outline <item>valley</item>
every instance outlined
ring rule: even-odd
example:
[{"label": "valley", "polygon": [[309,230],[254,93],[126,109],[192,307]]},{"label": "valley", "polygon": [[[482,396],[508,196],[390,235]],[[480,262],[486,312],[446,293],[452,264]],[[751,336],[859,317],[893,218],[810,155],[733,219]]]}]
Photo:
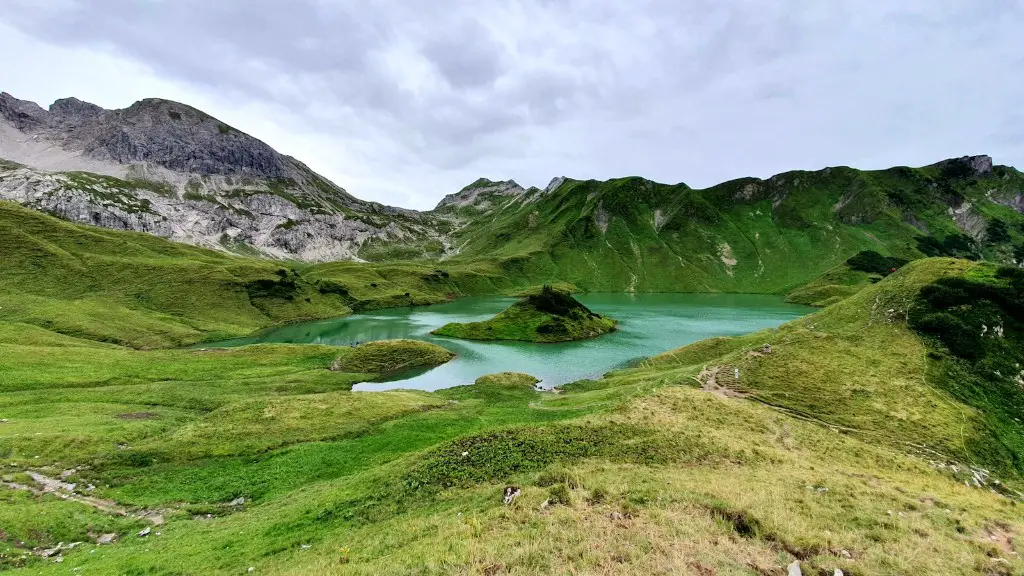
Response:
[{"label": "valley", "polygon": [[[363,201],[259,141],[193,108],[165,100],[144,100],[124,110],[105,110],[70,98],[45,109],[4,94],[0,107],[0,407],[0,570],[14,574],[758,574],[785,574],[795,563],[807,574],[1024,574],[1024,269],[1024,176],[983,156],[967,156],[920,167],[866,171],[837,167],[737,180],[700,190],[630,177],[601,182],[556,178],[545,190],[480,179],[424,213]],[[555,313],[530,299],[546,287],[575,303]],[[535,342],[553,321],[576,341]],[[460,333],[430,334],[453,322]]]}]

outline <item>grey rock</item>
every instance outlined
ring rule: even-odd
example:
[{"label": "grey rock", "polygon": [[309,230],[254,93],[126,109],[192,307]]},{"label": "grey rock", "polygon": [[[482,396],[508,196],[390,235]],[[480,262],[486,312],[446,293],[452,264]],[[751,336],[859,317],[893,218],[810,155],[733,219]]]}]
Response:
[{"label": "grey rock", "polygon": [[797,560],[788,565],[787,572],[788,576],[802,576],[802,572],[801,567],[799,560]]},{"label": "grey rock", "polygon": [[104,545],[110,544],[114,542],[117,538],[117,533],[107,533],[99,536],[96,540],[97,544]]},{"label": "grey rock", "polygon": [[492,207],[493,205],[509,198],[522,195],[526,190],[514,181],[495,182],[482,178],[456,193],[445,196],[436,206],[434,210],[442,210],[446,208],[453,209],[470,206],[478,211],[483,211]]},{"label": "grey rock", "polygon": [[976,156],[968,156],[963,158],[978,175],[987,175],[992,173],[993,169],[993,162],[991,157],[987,155],[980,155]]},{"label": "grey rock", "polygon": [[965,201],[959,206],[949,208],[949,214],[952,218],[959,229],[979,243],[984,240],[986,236],[987,221],[984,216],[977,211],[970,202]]},{"label": "grey rock", "polygon": [[10,122],[20,130],[34,130],[47,124],[49,113],[34,102],[20,100],[3,91],[0,95],[0,117]]},{"label": "grey rock", "polygon": [[294,158],[277,153],[270,146],[187,105],[160,99],[145,99],[123,110],[107,110],[74,98],[58,100],[48,110],[5,93],[0,96],[0,156],[22,165],[0,164],[0,197],[71,221],[123,230],[133,230],[213,249],[311,261],[355,259],[361,245],[372,240],[408,243],[441,239],[423,213],[356,199]]},{"label": "grey rock", "polygon": [[151,532],[151,528],[147,527],[146,527],[138,533],[138,537],[144,537],[148,536]]},{"label": "grey rock", "polygon": [[504,489],[503,503],[506,505],[511,505],[521,494],[521,489],[516,486],[509,486]]}]

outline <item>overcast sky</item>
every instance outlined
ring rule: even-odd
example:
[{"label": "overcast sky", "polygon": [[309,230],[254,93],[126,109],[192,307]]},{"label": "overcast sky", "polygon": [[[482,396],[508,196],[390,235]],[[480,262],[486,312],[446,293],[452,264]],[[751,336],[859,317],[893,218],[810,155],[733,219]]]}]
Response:
[{"label": "overcast sky", "polygon": [[47,105],[59,97],[74,96],[114,109],[148,96],[189,103],[303,161],[360,198],[424,209],[481,176],[543,186],[554,176],[601,179],[632,175],[702,187],[732,178],[838,165],[868,168],[927,164],[951,156],[988,153],[999,163],[1024,167],[1024,0],[634,0],[627,2],[566,0],[3,0],[0,12],[0,90]]}]

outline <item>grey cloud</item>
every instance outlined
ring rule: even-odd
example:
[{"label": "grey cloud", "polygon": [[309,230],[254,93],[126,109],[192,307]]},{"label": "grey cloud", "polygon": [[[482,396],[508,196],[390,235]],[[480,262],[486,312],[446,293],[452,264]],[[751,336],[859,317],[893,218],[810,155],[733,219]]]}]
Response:
[{"label": "grey cloud", "polygon": [[474,20],[465,20],[443,35],[429,39],[421,51],[438,69],[453,88],[476,88],[491,84],[508,68],[504,60],[506,55],[504,47],[494,39],[481,23]]},{"label": "grey cloud", "polygon": [[[983,6],[960,0],[907,0],[898,3],[802,0],[637,0],[629,3],[586,0],[447,0],[413,5],[401,0],[7,0],[0,20],[53,44],[110,50],[148,66],[164,77],[239,99],[292,110],[307,131],[372,148],[358,150],[384,172],[419,182],[432,169],[447,183],[455,173],[521,178],[526,183],[544,184],[554,173],[596,178],[632,174],[702,185],[734,177],[833,164],[927,162],[945,156],[988,151],[1004,163],[1023,162],[1024,158],[997,155],[1021,153],[1019,104],[1021,63],[1017,35],[1024,22],[1024,10],[1015,0],[996,0]],[[985,141],[1000,149],[977,150]]]}]

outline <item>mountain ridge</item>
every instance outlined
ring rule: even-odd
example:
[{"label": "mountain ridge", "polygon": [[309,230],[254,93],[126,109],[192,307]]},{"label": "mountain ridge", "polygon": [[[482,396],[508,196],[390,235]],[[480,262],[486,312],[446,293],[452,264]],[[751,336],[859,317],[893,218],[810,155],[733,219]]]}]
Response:
[{"label": "mountain ridge", "polygon": [[773,279],[772,254],[785,254],[824,262],[815,276],[865,248],[909,258],[922,256],[916,236],[933,236],[939,245],[964,234],[984,252],[991,225],[1008,227],[988,256],[1009,264],[1024,262],[1015,252],[1024,241],[1024,176],[1011,167],[995,166],[990,156],[964,156],[917,168],[899,166],[883,170],[860,170],[843,166],[785,172],[766,178],[739,178],[701,189],[631,177],[600,181],[555,177],[544,189],[482,178],[445,197],[430,211],[409,210],[358,199],[295,159],[191,106],[157,98],[145,99],[121,110],[107,110],[74,98],[57,99],[48,110],[5,93],[0,96],[0,157],[23,165],[0,163],[0,197],[74,221],[149,233],[178,241],[240,254],[308,261],[485,260],[504,270],[532,269],[536,282],[567,281],[591,290],[787,290],[814,278]]},{"label": "mountain ridge", "polygon": [[124,109],[110,110],[73,98],[58,99],[48,109],[5,93],[0,94],[0,157],[8,161],[0,168],[0,197],[75,221],[122,229],[147,232],[178,241],[237,253],[306,260],[355,259],[358,247],[369,238],[402,239],[426,234],[417,226],[420,213],[357,199],[301,162],[191,106],[159,98],[143,99]]}]

